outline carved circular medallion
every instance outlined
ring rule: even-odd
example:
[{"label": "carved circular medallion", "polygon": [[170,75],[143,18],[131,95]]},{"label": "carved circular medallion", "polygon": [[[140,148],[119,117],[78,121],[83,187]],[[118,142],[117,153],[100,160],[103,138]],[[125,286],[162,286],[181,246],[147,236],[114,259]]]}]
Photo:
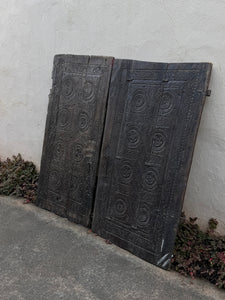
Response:
[{"label": "carved circular medallion", "polygon": [[141,112],[145,110],[146,106],[146,96],[143,90],[139,89],[135,91],[132,98],[132,107],[133,111],[137,112]]},{"label": "carved circular medallion", "polygon": [[137,217],[137,221],[138,225],[142,226],[146,226],[149,222],[150,217],[149,215],[149,211],[146,205],[144,205],[140,208],[139,208]]},{"label": "carved circular medallion", "polygon": [[85,131],[87,130],[89,126],[89,122],[90,120],[88,114],[85,112],[81,112],[79,115],[79,119],[78,124],[79,128],[81,131]]},{"label": "carved circular medallion", "polygon": [[78,163],[82,161],[84,157],[83,150],[83,146],[80,144],[74,144],[72,147],[72,156],[74,161]]},{"label": "carved circular medallion", "polygon": [[52,190],[59,188],[61,185],[61,179],[58,171],[54,170],[50,172],[49,183],[50,189],[54,189]]},{"label": "carved circular medallion", "polygon": [[53,152],[54,150],[54,152],[53,158],[56,160],[62,160],[64,156],[65,151],[64,147],[64,143],[63,140],[59,139],[55,142],[54,148]]},{"label": "carved circular medallion", "polygon": [[158,131],[154,133],[152,139],[152,150],[155,152],[162,152],[160,151],[164,150],[166,142],[166,137],[164,133],[160,131]]},{"label": "carved circular medallion", "polygon": [[158,174],[156,170],[152,168],[153,169],[151,169],[144,173],[143,178],[143,186],[146,190],[150,191],[155,189],[157,187],[158,175]]},{"label": "carved circular medallion", "polygon": [[61,127],[65,127],[69,124],[70,120],[70,113],[68,109],[64,108],[63,108],[59,110],[59,115],[58,120],[59,124]]},{"label": "carved circular medallion", "polygon": [[135,148],[139,145],[140,141],[140,135],[138,131],[135,127],[131,127],[133,128],[129,128],[129,130],[127,132],[128,147],[131,148]]},{"label": "carved circular medallion", "polygon": [[161,114],[165,114],[165,115],[170,113],[173,109],[173,95],[171,93],[167,92],[165,92],[160,103],[160,110]]},{"label": "carved circular medallion", "polygon": [[74,89],[74,82],[72,77],[70,76],[72,75],[67,75],[63,78],[62,83],[62,94],[66,97],[71,97],[73,95]]},{"label": "carved circular medallion", "polygon": [[84,101],[92,101],[94,97],[95,89],[94,90],[94,85],[91,81],[87,81],[84,83],[83,90],[83,95]]},{"label": "carved circular medallion", "polygon": [[128,209],[128,205],[126,200],[121,198],[117,198],[115,201],[114,206],[114,211],[115,215],[119,217],[123,217],[126,213]]},{"label": "carved circular medallion", "polygon": [[128,182],[132,179],[133,171],[132,167],[128,162],[124,162],[121,166],[119,170],[119,173],[120,177],[123,181],[127,181]]}]

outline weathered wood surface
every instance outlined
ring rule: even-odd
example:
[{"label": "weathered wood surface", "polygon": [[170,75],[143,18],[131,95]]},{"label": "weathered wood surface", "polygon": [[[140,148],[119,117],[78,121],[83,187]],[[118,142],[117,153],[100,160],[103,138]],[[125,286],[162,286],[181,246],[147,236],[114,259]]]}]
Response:
[{"label": "weathered wood surface", "polygon": [[56,55],[54,59],[53,78],[53,86],[50,95],[42,158],[39,184],[38,199],[37,201],[40,206],[86,226],[90,225],[90,219],[93,203],[93,199],[95,191],[97,167],[98,167],[99,155],[104,123],[108,89],[112,66],[113,58],[109,57],[105,57],[66,55]]},{"label": "weathered wood surface", "polygon": [[174,242],[181,211],[197,132],[203,107],[212,65],[208,63],[169,64],[144,62],[125,60],[115,60],[110,85],[109,99],[98,178],[98,182],[92,228],[94,232],[138,256],[163,268],[168,268],[173,250]]}]

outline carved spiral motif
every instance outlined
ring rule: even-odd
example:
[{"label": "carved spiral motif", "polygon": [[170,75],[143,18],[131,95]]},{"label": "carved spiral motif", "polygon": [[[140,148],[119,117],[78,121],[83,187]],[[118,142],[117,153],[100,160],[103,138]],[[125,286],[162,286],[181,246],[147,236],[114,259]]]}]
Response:
[{"label": "carved spiral motif", "polygon": [[139,226],[146,226],[149,222],[150,218],[149,213],[149,211],[146,205],[143,205],[143,206],[139,208],[137,218],[137,222]]},{"label": "carved spiral motif", "polygon": [[60,139],[56,141],[54,147],[54,153],[53,158],[56,160],[62,160],[64,156],[65,153],[64,144],[63,140]]},{"label": "carved spiral motif", "polygon": [[74,161],[78,163],[82,161],[84,157],[83,150],[83,146],[80,144],[76,144],[72,146],[72,156]]},{"label": "carved spiral motif", "polygon": [[139,89],[135,91],[132,98],[132,107],[133,111],[137,112],[141,112],[145,110],[146,106],[146,96],[143,90]]},{"label": "carved spiral motif", "polygon": [[114,206],[114,212],[117,217],[123,217],[126,213],[128,209],[128,204],[126,200],[121,198],[117,198],[115,201]]},{"label": "carved spiral motif", "polygon": [[166,137],[164,133],[160,131],[153,133],[152,142],[152,150],[155,152],[162,152],[160,151],[164,150],[166,142]]},{"label": "carved spiral motif", "polygon": [[64,108],[62,108],[61,110],[60,108],[59,114],[58,121],[61,127],[65,127],[69,124],[70,120],[70,114],[68,109]]},{"label": "carved spiral motif", "polygon": [[61,184],[61,179],[58,171],[54,170],[52,172],[51,170],[49,181],[50,190],[51,189],[56,190],[54,189],[60,188]]},{"label": "carved spiral motif", "polygon": [[131,180],[133,173],[132,167],[129,163],[125,162],[120,168],[119,172],[120,178],[124,181],[129,182]]},{"label": "carved spiral motif", "polygon": [[152,168],[153,169],[148,170],[145,174],[144,172],[143,181],[143,186],[146,190],[150,191],[154,190],[157,186],[158,176],[158,174],[156,170]]},{"label": "carved spiral motif", "polygon": [[78,124],[79,128],[81,131],[85,131],[87,130],[89,126],[89,122],[90,120],[88,114],[85,112],[81,112],[79,115],[79,119]]},{"label": "carved spiral motif", "polygon": [[67,75],[63,78],[62,83],[62,94],[66,97],[71,97],[73,95],[74,91],[74,83],[73,78],[69,75]]},{"label": "carved spiral motif", "polygon": [[135,127],[133,127],[131,128],[127,131],[127,133],[128,147],[131,148],[135,148],[139,145],[140,141],[140,135],[138,131]]},{"label": "carved spiral motif", "polygon": [[165,92],[160,103],[160,110],[161,114],[165,115],[170,113],[173,109],[173,95],[171,93],[167,92]]},{"label": "carved spiral motif", "polygon": [[95,89],[94,90],[94,85],[91,81],[87,81],[84,83],[83,90],[83,97],[84,101],[92,101],[94,97]]}]

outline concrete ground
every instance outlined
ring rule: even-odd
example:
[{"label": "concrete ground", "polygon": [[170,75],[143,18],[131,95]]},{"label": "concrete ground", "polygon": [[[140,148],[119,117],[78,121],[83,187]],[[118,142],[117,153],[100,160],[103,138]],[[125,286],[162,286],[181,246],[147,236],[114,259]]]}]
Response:
[{"label": "concrete ground", "polygon": [[219,290],[206,281],[186,278],[174,272],[162,270],[113,245],[109,244],[86,229],[31,204],[23,204],[23,200],[7,197],[0,197],[0,299],[14,300],[27,299],[50,299],[55,300],[59,299],[118,300],[122,299],[133,300],[158,299],[162,300],[167,299],[198,300],[225,299],[224,291]]}]

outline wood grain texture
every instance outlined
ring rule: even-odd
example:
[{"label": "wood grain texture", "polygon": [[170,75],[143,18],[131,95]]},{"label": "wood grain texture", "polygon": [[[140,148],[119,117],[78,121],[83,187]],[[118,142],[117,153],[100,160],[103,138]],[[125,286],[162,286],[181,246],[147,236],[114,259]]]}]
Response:
[{"label": "wood grain texture", "polygon": [[90,223],[90,218],[93,204],[99,155],[105,117],[108,89],[112,66],[113,58],[109,57],[105,57],[66,55],[56,55],[54,59],[54,64],[52,76],[53,84],[49,99],[49,103],[44,142],[41,165],[38,195],[38,205],[59,215],[66,217],[75,222],[88,226]]},{"label": "wood grain texture", "polygon": [[209,81],[212,65],[208,63],[191,63],[173,64],[155,63],[116,59],[114,63],[110,86],[108,107],[100,163],[93,221],[92,228],[94,232],[138,256],[165,269],[169,266],[180,215],[194,148],[195,141]]}]

